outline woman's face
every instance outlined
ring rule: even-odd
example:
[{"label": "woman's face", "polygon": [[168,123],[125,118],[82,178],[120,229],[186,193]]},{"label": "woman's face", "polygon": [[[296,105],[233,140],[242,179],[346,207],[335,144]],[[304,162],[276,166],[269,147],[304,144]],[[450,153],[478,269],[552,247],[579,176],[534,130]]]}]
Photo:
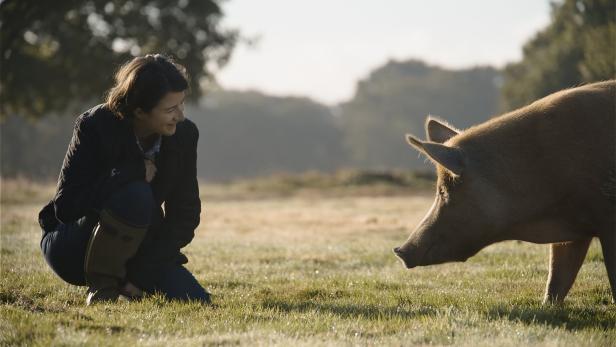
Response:
[{"label": "woman's face", "polygon": [[135,113],[135,127],[137,134],[141,137],[157,134],[165,136],[170,136],[174,134],[176,130],[176,124],[184,120],[184,109],[185,91],[180,92],[168,92],[151,111],[147,112],[137,109]]}]

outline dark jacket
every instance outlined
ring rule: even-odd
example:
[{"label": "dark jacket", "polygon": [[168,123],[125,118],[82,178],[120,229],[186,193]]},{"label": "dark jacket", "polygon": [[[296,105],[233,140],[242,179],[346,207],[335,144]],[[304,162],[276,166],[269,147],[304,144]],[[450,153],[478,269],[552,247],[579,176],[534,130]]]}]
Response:
[{"label": "dark jacket", "polygon": [[[58,223],[71,223],[85,216],[97,218],[103,204],[109,194],[122,185],[135,180],[145,180],[145,167],[143,154],[136,142],[131,121],[119,119],[102,104],[85,112],[76,119],[73,135],[62,166],[55,197],[40,212],[39,221],[44,233],[54,230]],[[158,209],[135,261],[129,264],[129,274],[135,275],[132,279],[145,290],[152,285],[152,277],[160,267],[173,263],[185,263],[187,258],[180,253],[180,249],[190,243],[194,236],[194,232],[200,221],[201,204],[196,173],[198,130],[194,123],[187,119],[177,124],[175,135],[163,136],[160,151],[155,161],[157,172],[151,185]]]}]

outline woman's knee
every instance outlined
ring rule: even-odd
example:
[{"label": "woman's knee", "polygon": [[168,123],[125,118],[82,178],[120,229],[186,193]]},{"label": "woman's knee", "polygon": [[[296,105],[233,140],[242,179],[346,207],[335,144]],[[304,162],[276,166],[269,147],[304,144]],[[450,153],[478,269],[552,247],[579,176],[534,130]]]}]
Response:
[{"label": "woman's knee", "polygon": [[109,211],[114,215],[131,224],[136,225],[149,225],[152,219],[153,210],[155,205],[154,197],[150,185],[144,181],[135,181],[121,187],[116,191],[112,193],[105,203],[103,208]]}]

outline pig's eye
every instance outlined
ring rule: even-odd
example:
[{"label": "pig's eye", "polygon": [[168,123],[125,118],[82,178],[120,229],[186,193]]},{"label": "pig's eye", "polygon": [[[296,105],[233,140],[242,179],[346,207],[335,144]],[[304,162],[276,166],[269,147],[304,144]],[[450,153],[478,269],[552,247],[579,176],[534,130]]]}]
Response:
[{"label": "pig's eye", "polygon": [[440,186],[439,188],[438,186],[438,193],[442,198],[447,199],[448,197],[448,193],[444,187]]},{"label": "pig's eye", "polygon": [[447,192],[444,187],[438,187],[438,195],[439,195],[445,198],[446,196],[447,198]]}]

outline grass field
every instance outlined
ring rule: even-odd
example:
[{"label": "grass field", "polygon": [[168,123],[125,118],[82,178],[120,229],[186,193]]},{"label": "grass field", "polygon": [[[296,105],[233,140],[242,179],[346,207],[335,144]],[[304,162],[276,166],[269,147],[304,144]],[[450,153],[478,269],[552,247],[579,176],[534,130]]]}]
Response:
[{"label": "grass field", "polygon": [[220,345],[280,345],[284,346],[343,345],[568,346],[616,346],[616,305],[610,304],[610,290],[599,246],[594,242],[573,288],[563,306],[542,306],[541,302],[547,274],[548,247],[511,241],[491,246],[466,262],[406,270],[391,252],[391,248],[402,243],[427,209],[432,198],[429,190],[389,187],[344,187],[337,190],[303,189],[270,192],[249,186],[203,186],[201,192],[203,204],[202,222],[193,241],[185,250],[190,260],[188,265],[200,282],[213,293],[214,305],[168,303],[159,297],[151,297],[143,301],[84,307],[85,288],[67,285],[58,279],[45,264],[39,249],[40,232],[36,220],[38,209],[53,195],[53,186],[34,184],[22,181],[4,181],[2,185],[1,223],[0,345],[101,345],[106,346],[133,345],[182,346]]}]

